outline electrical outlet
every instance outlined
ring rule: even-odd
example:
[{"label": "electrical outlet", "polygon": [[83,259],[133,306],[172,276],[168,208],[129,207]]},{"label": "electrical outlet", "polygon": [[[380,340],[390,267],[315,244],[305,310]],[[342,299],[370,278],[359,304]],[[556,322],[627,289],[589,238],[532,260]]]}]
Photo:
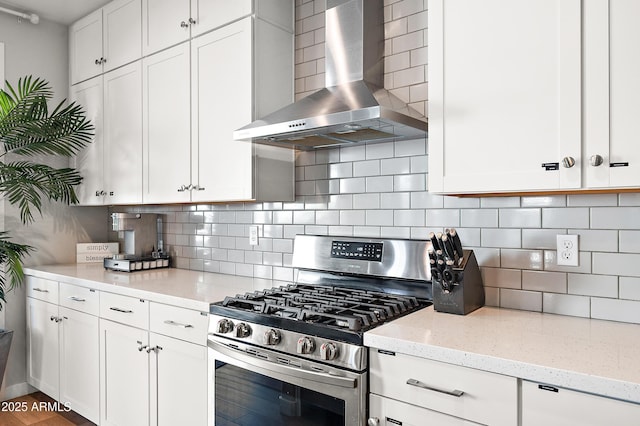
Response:
[{"label": "electrical outlet", "polygon": [[557,235],[557,265],[574,266],[579,266],[579,258],[578,235],[569,235],[564,234],[560,235]]},{"label": "electrical outlet", "polygon": [[253,226],[249,226],[249,244],[252,245],[258,245],[258,226],[256,225],[251,225]]}]

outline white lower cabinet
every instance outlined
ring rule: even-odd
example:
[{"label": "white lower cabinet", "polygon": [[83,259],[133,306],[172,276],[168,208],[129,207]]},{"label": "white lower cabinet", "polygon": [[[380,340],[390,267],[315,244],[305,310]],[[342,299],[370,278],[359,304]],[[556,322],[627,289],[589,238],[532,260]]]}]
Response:
[{"label": "white lower cabinet", "polygon": [[149,357],[147,352],[148,346],[148,331],[100,318],[100,353],[101,421],[100,426],[149,425]]},{"label": "white lower cabinet", "polygon": [[157,426],[168,426],[182,424],[193,426],[206,426],[208,417],[207,406],[207,351],[206,340],[208,324],[208,315],[196,311],[150,302],[140,299],[103,292],[100,323],[101,421],[102,426],[150,425]]},{"label": "white lower cabinet", "polygon": [[58,304],[58,284],[67,293],[68,287],[74,287],[64,283],[27,277],[27,382],[31,385],[93,422],[97,423],[99,418],[99,384],[98,319],[95,314],[83,312],[82,297],[74,295],[79,310],[68,308]]},{"label": "white lower cabinet", "polygon": [[[404,412],[409,425],[421,418],[421,413],[432,418],[441,418],[443,422],[434,424],[468,425],[477,423],[495,426],[512,426],[518,424],[518,378],[511,377],[383,350],[372,349],[370,351],[370,390],[371,394],[370,404],[379,424],[400,424],[393,421],[403,421],[395,417]],[[412,424],[425,424],[424,421]],[[403,403],[402,407],[395,403]]]},{"label": "white lower cabinet", "polygon": [[522,417],[522,426],[535,426],[539,425],[552,426],[576,425],[587,426],[597,426],[608,425],[625,426],[638,425],[640,417],[640,404],[636,404],[548,385],[522,380],[522,403],[521,407]]},{"label": "white lower cabinet", "polygon": [[442,426],[473,426],[479,424],[435,411],[372,394],[369,399],[370,408],[369,421],[370,426],[394,426],[398,425],[409,426],[421,426],[428,424]]}]

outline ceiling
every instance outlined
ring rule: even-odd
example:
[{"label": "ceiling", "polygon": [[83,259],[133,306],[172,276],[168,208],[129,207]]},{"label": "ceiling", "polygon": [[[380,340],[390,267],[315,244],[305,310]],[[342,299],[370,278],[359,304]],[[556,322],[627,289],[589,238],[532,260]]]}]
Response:
[{"label": "ceiling", "polygon": [[112,0],[0,0],[0,5],[8,7],[21,12],[34,13],[40,16],[40,18],[68,25],[93,11],[110,2]]}]

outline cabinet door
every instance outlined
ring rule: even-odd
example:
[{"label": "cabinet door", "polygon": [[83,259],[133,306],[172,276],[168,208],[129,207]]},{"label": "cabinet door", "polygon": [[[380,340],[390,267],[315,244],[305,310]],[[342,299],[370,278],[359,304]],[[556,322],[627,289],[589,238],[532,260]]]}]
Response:
[{"label": "cabinet door", "polygon": [[100,424],[104,426],[149,425],[149,355],[146,350],[148,346],[148,332],[140,329],[119,324],[106,320],[100,319],[100,355],[101,420]]},{"label": "cabinet door", "polygon": [[585,160],[586,186],[593,188],[620,187],[636,187],[640,185],[640,152],[637,141],[640,129],[640,82],[638,78],[640,71],[640,53],[636,42],[640,37],[640,29],[637,24],[640,14],[640,3],[633,0],[586,0],[584,4],[585,12],[585,63],[584,68],[585,90]]},{"label": "cabinet door", "polygon": [[142,25],[141,10],[141,0],[114,0],[103,7],[103,41],[104,63],[104,71],[108,71],[142,58],[141,37],[141,29]]},{"label": "cabinet door", "polygon": [[[196,21],[192,28],[192,35],[197,36],[215,28],[220,27],[240,18],[248,15],[252,13],[252,0],[235,0],[231,2],[224,0],[191,0],[191,17]],[[265,3],[263,0],[260,2]]]},{"label": "cabinet door", "polygon": [[59,336],[58,305],[27,297],[27,382],[54,399],[59,400]]},{"label": "cabinet door", "polygon": [[193,167],[191,180],[198,188],[192,191],[192,201],[244,200],[252,198],[252,147],[250,143],[245,143],[233,140],[233,131],[252,121],[252,30],[251,17],[192,40],[192,163]]},{"label": "cabinet door", "polygon": [[104,118],[105,122],[104,137],[105,186],[109,203],[115,204],[142,203],[142,68],[141,61],[137,61],[132,64],[120,68],[104,75]]},{"label": "cabinet door", "polygon": [[522,426],[536,426],[540,425],[555,426],[573,425],[590,426],[598,426],[607,425],[626,426],[637,425],[640,418],[640,405],[598,396],[526,381],[522,381]]},{"label": "cabinet door", "polygon": [[[157,401],[152,401],[151,414],[151,424],[162,426],[171,426],[180,424],[198,426],[206,426],[208,417],[207,400],[207,347],[186,342],[157,334],[150,333],[150,347],[155,349],[150,358],[152,375],[151,380],[150,393],[157,396]],[[157,422],[152,418],[157,415]]]},{"label": "cabinet door", "polygon": [[143,203],[186,202],[190,201],[190,191],[183,189],[191,183],[190,157],[190,102],[189,43],[185,43],[145,58],[143,62]]},{"label": "cabinet door", "polygon": [[370,408],[369,412],[370,424],[376,424],[380,426],[394,426],[398,425],[409,426],[435,425],[442,426],[471,426],[480,424],[457,417],[451,416],[406,403],[401,402],[374,394],[370,394],[369,400]]},{"label": "cabinet door", "polygon": [[99,76],[71,87],[70,98],[82,106],[87,116],[95,128],[93,141],[72,159],[72,166],[79,170],[83,178],[82,183],[76,187],[76,191],[80,205],[102,205],[106,194],[104,184],[103,143],[104,138],[103,129],[103,77]]},{"label": "cabinet door", "polygon": [[[581,187],[581,0],[489,0],[480,2],[473,0],[435,0],[429,2],[429,191],[450,193],[546,190]],[[571,157],[575,163],[572,167],[564,168],[562,159]]]},{"label": "cabinet door", "polygon": [[99,9],[76,22],[70,26],[69,31],[70,76],[71,84],[75,84],[95,76],[101,73],[103,68],[102,64],[100,60],[103,56],[102,45],[102,9]]},{"label": "cabinet door", "polygon": [[168,47],[178,44],[189,39],[190,35],[190,31],[189,18],[191,18],[189,0],[142,0],[143,18],[143,54],[146,56]]},{"label": "cabinet door", "polygon": [[99,423],[99,338],[98,317],[63,307],[59,307],[59,315],[61,319],[60,338],[60,402],[69,403],[71,408],[76,412],[95,423]]}]

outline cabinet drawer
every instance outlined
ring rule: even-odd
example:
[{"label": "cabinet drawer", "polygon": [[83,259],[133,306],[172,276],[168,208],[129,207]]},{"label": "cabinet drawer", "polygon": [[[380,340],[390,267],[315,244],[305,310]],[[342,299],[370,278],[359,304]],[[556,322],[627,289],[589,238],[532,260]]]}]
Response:
[{"label": "cabinet drawer", "polygon": [[410,426],[434,425],[443,426],[474,426],[480,424],[466,420],[423,408],[379,396],[374,394],[370,394],[370,424],[376,424],[380,426],[393,426],[397,425]]},{"label": "cabinet drawer", "polygon": [[148,329],[149,323],[149,302],[145,300],[132,297],[119,295],[110,293],[102,292],[100,295],[100,317],[135,327],[144,329]]},{"label": "cabinet drawer", "polygon": [[26,276],[27,290],[27,296],[37,299],[56,304],[58,304],[58,282],[41,278],[30,276]]},{"label": "cabinet drawer", "polygon": [[522,380],[522,426],[548,425],[552,426],[571,425],[592,426],[607,425],[626,426],[637,425],[640,417],[640,404],[636,404],[566,389],[530,382]]},{"label": "cabinet drawer", "polygon": [[518,423],[517,411],[518,403],[517,379],[515,378],[397,353],[370,349],[370,388],[373,393],[480,423],[494,425],[513,425]]},{"label": "cabinet drawer", "polygon": [[99,313],[99,292],[93,289],[60,282],[59,293],[60,291],[59,304],[65,307],[97,316]]},{"label": "cabinet drawer", "polygon": [[208,313],[166,305],[158,303],[151,303],[150,310],[150,331],[201,345],[206,345],[207,340],[208,324],[209,317]]}]

